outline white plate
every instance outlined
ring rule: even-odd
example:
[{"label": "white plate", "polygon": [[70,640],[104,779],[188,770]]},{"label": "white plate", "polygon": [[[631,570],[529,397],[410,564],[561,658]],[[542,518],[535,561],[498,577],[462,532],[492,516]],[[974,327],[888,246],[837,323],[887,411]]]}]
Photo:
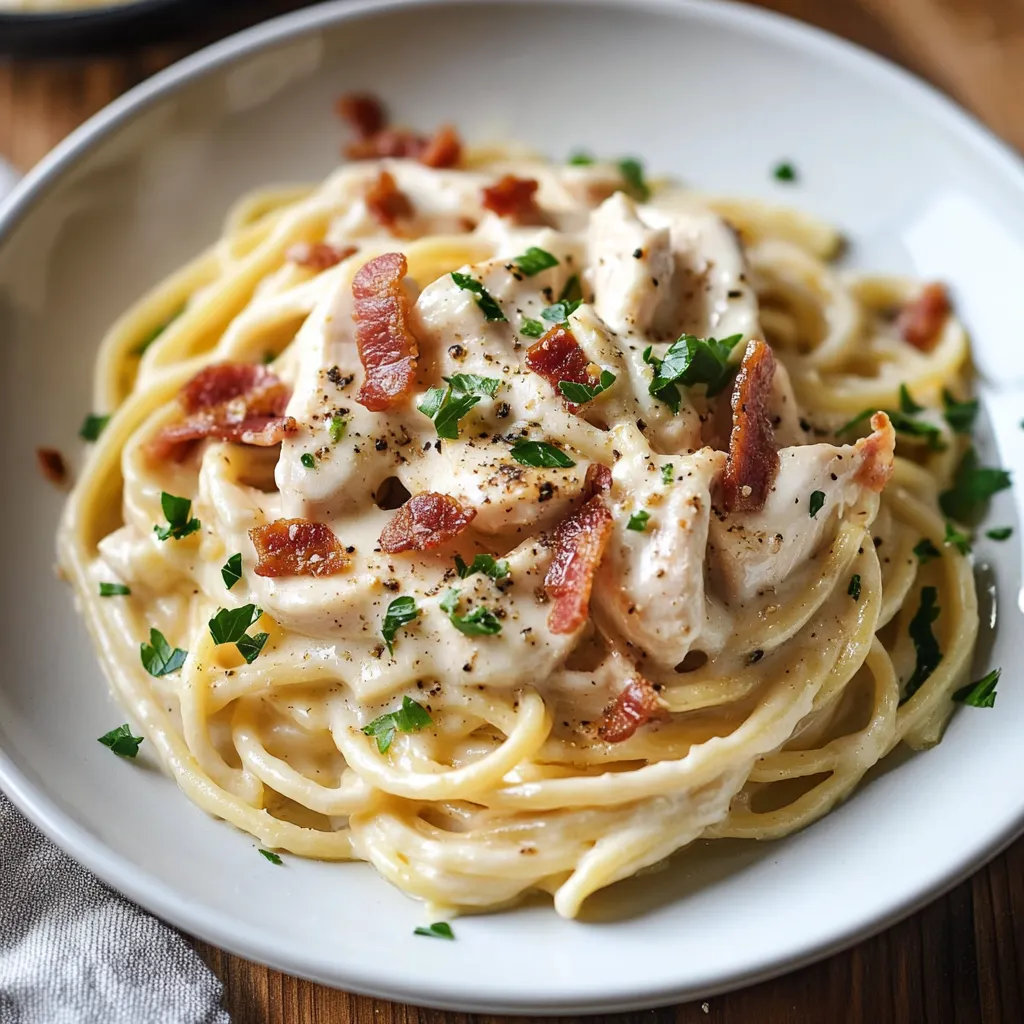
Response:
[{"label": "white plate", "polygon": [[[578,146],[603,154],[642,154],[654,172],[672,172],[696,185],[795,203],[836,220],[854,240],[850,258],[860,265],[948,279],[977,340],[979,366],[997,382],[1024,381],[1024,174],[1013,156],[962,113],[905,74],[823,34],[743,6],[689,2],[443,3],[327,3],[258,28],[184,61],[115,103],[67,141],[22,184],[0,215],[0,333],[6,344],[2,390],[9,442],[0,448],[6,601],[0,624],[0,786],[65,849],[117,888],[186,930],[244,956],[330,984],[398,999],[461,1009],[562,1012],[623,1009],[703,996],[797,966],[877,930],[947,888],[1013,837],[1024,819],[1024,651],[1020,644],[1018,540],[979,552],[995,562],[1001,628],[984,634],[978,664],[1005,667],[995,711],[959,710],[941,746],[875,776],[830,817],[782,843],[717,843],[681,855],[668,872],[623,884],[592,901],[584,921],[562,922],[546,903],[458,921],[455,944],[412,937],[422,911],[362,865],[266,864],[251,839],[200,813],[157,771],[113,758],[94,739],[125,717],[112,703],[67,589],[49,571],[61,496],[37,476],[33,449],[48,444],[77,455],[76,429],[89,406],[89,376],[99,334],[129,301],[212,239],[229,202],[251,186],[274,180],[316,179],[333,167],[342,136],[331,101],[349,88],[373,88],[410,124],[428,126],[453,118],[470,138],[509,135],[560,157]],[[1020,395],[989,404],[1005,464],[1021,463]],[[781,157],[798,164],[800,185],[777,184],[769,171]],[[991,521],[1016,522],[1011,495],[1002,494]]]}]

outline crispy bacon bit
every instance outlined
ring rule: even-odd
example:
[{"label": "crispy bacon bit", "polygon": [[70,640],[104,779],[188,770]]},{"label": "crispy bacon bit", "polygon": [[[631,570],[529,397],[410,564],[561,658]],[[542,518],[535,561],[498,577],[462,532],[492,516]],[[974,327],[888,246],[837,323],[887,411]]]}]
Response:
[{"label": "crispy bacon bit", "polygon": [[723,507],[726,512],[756,512],[763,508],[779,466],[779,457],[775,445],[774,432],[768,407],[775,369],[775,361],[771,348],[764,341],[752,340],[748,344],[734,387],[732,398],[733,421],[728,460],[722,481]]},{"label": "crispy bacon bit", "polygon": [[348,561],[337,538],[327,525],[302,518],[277,520],[250,530],[249,535],[259,557],[254,572],[263,577],[299,576],[306,575],[321,577],[336,574],[344,569]]},{"label": "crispy bacon bit", "polygon": [[[551,328],[527,350],[526,365],[548,381],[557,394],[561,395],[558,385],[561,380],[593,386],[599,382],[599,374],[593,371],[592,366],[570,330],[560,325]],[[570,410],[574,411],[579,407],[568,402]]]},{"label": "crispy bacon bit", "polygon": [[502,217],[512,218],[521,222],[535,220],[540,212],[533,195],[539,187],[536,179],[524,179],[511,175],[505,175],[496,184],[482,188],[482,206]]},{"label": "crispy bacon bit", "polygon": [[334,266],[346,259],[358,251],[356,246],[337,247],[325,242],[315,242],[313,243],[300,243],[293,246],[286,252],[286,260],[301,266],[322,271]]},{"label": "crispy bacon bit", "polygon": [[872,434],[857,441],[855,447],[862,459],[854,478],[859,483],[873,491],[882,492],[894,470],[895,431],[887,415],[883,412],[876,412],[871,419]]},{"label": "crispy bacon bit", "polygon": [[434,492],[424,492],[413,496],[399,509],[385,527],[379,538],[380,549],[388,553],[397,553],[412,550],[423,551],[438,547],[452,540],[464,531],[476,514],[476,510],[464,508],[455,498],[448,495]]},{"label": "crispy bacon bit", "polygon": [[369,137],[359,139],[347,145],[344,151],[346,158],[353,160],[363,160],[387,158],[406,158],[419,159],[426,146],[426,140],[418,134],[406,129],[397,129],[385,128]]},{"label": "crispy bacon bit", "polygon": [[197,441],[208,438],[269,448],[298,429],[294,418],[284,415],[291,390],[266,366],[244,363],[221,363],[206,367],[183,386],[178,399],[187,416],[164,427],[144,446],[147,454],[152,461],[182,460]]},{"label": "crispy bacon bit", "polygon": [[335,108],[338,115],[349,123],[361,139],[372,137],[383,129],[387,120],[384,109],[380,101],[374,95],[353,93],[344,95],[337,100]]},{"label": "crispy bacon bit", "polygon": [[585,499],[610,491],[613,479],[611,468],[599,463],[592,463],[588,468],[586,473],[583,492]]},{"label": "crispy bacon bit", "polygon": [[59,486],[66,483],[68,474],[64,457],[60,451],[50,448],[38,448],[36,452],[39,468],[43,475],[49,482]]},{"label": "crispy bacon bit", "polygon": [[605,710],[598,731],[600,738],[610,743],[619,743],[632,737],[638,728],[653,720],[668,720],[669,714],[660,702],[652,684],[643,677],[638,676],[628,682],[626,686]]},{"label": "crispy bacon bit", "polygon": [[453,126],[447,124],[442,126],[428,142],[419,156],[420,162],[429,167],[438,169],[452,167],[458,164],[461,157],[462,145],[460,137]]},{"label": "crispy bacon bit", "polygon": [[386,253],[367,262],[356,274],[353,281],[354,315],[359,353],[365,372],[365,380],[356,399],[370,411],[386,411],[408,395],[414,384],[418,345],[408,326],[410,306],[402,284],[408,268],[406,257],[398,253]]},{"label": "crispy bacon bit", "polygon": [[365,199],[368,208],[378,222],[393,232],[398,220],[412,218],[414,210],[410,200],[398,187],[392,173],[382,170],[377,179],[368,189]]},{"label": "crispy bacon bit", "polygon": [[948,293],[944,285],[940,283],[930,283],[925,286],[916,298],[903,307],[896,320],[896,324],[904,340],[909,344],[922,351],[927,352],[933,349],[946,322],[952,311]]},{"label": "crispy bacon bit", "polygon": [[545,591],[554,604],[548,618],[548,626],[554,634],[569,634],[582,626],[589,616],[589,601],[594,577],[610,538],[613,526],[611,513],[601,496],[597,494],[569,515],[556,529],[553,539],[555,554],[544,581]]}]

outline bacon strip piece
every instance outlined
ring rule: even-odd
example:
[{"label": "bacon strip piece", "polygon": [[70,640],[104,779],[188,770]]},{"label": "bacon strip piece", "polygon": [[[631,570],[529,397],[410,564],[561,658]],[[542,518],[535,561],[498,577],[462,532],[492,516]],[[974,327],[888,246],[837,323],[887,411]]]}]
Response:
[{"label": "bacon strip piece", "polygon": [[295,420],[285,414],[291,391],[268,367],[246,363],[221,363],[206,367],[184,385],[177,399],[187,417],[162,428],[145,446],[146,453],[152,461],[182,460],[197,441],[208,438],[263,447],[273,446],[298,429]]},{"label": "bacon strip piece", "polygon": [[667,720],[669,716],[667,711],[660,702],[652,684],[645,678],[638,676],[628,682],[626,686],[605,710],[598,731],[600,738],[610,743],[619,743],[632,737],[638,728],[653,720]]},{"label": "bacon strip piece", "polygon": [[[447,124],[440,127],[432,137],[427,137],[407,129],[386,127],[381,107],[373,113],[366,102],[370,97],[359,97],[359,101],[365,105],[357,110],[353,103],[350,116],[345,115],[357,132],[358,138],[346,146],[344,151],[347,158],[353,160],[392,158],[404,158],[415,159],[432,168],[446,168],[456,166],[461,159],[462,147],[461,139],[453,126]],[[367,127],[374,123],[373,117],[379,114],[380,123],[374,131],[365,131]]]},{"label": "bacon strip piece", "polygon": [[482,188],[482,206],[500,216],[510,218],[523,222],[536,219],[540,211],[533,196],[539,186],[535,179],[524,179],[511,175],[505,175],[496,184]]},{"label": "bacon strip piece", "polygon": [[331,529],[322,523],[297,518],[277,520],[250,530],[249,535],[259,557],[254,572],[262,577],[302,576],[326,577],[342,571],[348,563],[340,543]]},{"label": "bacon strip piece", "polygon": [[895,431],[887,415],[880,411],[873,414],[870,423],[874,433],[857,441],[855,447],[863,458],[854,478],[857,482],[876,492],[881,492],[888,482],[894,469]]},{"label": "bacon strip piece", "polygon": [[589,602],[594,576],[610,539],[613,524],[611,512],[600,495],[596,495],[573,512],[557,527],[553,537],[555,554],[544,581],[545,591],[554,604],[548,618],[548,626],[554,634],[572,633],[589,618]]},{"label": "bacon strip piece", "polygon": [[411,218],[414,212],[412,204],[407,195],[399,189],[393,175],[383,169],[376,180],[366,192],[365,199],[368,208],[377,221],[393,233],[398,220]]},{"label": "bacon strip piece", "polygon": [[427,143],[419,156],[420,162],[429,167],[438,169],[452,167],[458,164],[461,157],[462,146],[461,139],[452,125],[448,124],[442,126]]},{"label": "bacon strip piece", "polygon": [[356,246],[337,247],[325,242],[316,242],[312,243],[299,243],[291,247],[285,254],[287,260],[300,266],[322,271],[338,264],[358,251]]},{"label": "bacon strip piece", "polygon": [[66,463],[63,455],[59,450],[51,448],[37,448],[36,452],[38,466],[43,476],[51,483],[60,486],[66,483],[68,475]]},{"label": "bacon strip piece", "polygon": [[771,348],[764,341],[752,340],[748,344],[734,387],[732,398],[733,421],[728,460],[722,481],[723,507],[726,512],[756,512],[763,508],[779,466],[779,457],[775,444],[774,431],[768,408],[775,368],[775,360]]},{"label": "bacon strip piece", "polygon": [[412,496],[395,514],[385,527],[380,536],[379,543],[382,550],[388,553],[397,553],[412,550],[422,551],[436,548],[452,540],[463,532],[476,515],[476,510],[465,508],[454,498],[446,494],[431,492],[424,492]]},{"label": "bacon strip piece", "polygon": [[374,95],[353,93],[341,96],[337,101],[335,107],[337,114],[349,123],[360,138],[364,139],[372,137],[383,129],[387,120],[382,103]]},{"label": "bacon strip piece", "polygon": [[950,300],[945,286],[940,283],[930,283],[925,286],[916,298],[903,307],[896,320],[896,324],[905,342],[922,351],[928,352],[933,349],[946,322],[952,311]]},{"label": "bacon strip piece", "polygon": [[[560,325],[555,325],[527,350],[526,364],[532,371],[547,379],[558,396],[563,395],[557,386],[561,380],[594,387],[599,381],[599,372],[595,372],[596,368],[588,359],[570,330]],[[580,407],[572,403],[567,403],[570,410],[574,412]]]},{"label": "bacon strip piece", "polygon": [[383,411],[389,409],[410,393],[414,384],[418,345],[409,328],[409,303],[403,287],[403,281],[408,269],[406,257],[398,253],[385,253],[367,262],[355,275],[352,286],[358,350],[365,372],[365,380],[356,399],[370,411]]}]

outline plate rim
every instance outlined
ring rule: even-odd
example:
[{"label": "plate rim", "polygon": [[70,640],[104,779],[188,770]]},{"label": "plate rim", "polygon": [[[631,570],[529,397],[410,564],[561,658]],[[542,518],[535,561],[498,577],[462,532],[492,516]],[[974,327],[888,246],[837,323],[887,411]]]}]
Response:
[{"label": "plate rim", "polygon": [[[978,843],[973,856],[959,859],[884,912],[850,926],[826,944],[813,944],[781,956],[763,958],[760,968],[720,973],[703,986],[668,981],[655,990],[631,991],[627,980],[610,996],[588,994],[583,980],[555,996],[545,996],[543,1005],[514,987],[473,994],[471,981],[455,991],[448,982],[408,987],[386,969],[354,970],[339,962],[333,974],[322,970],[267,940],[238,933],[226,917],[182,895],[112,849],[78,823],[0,747],[0,788],[30,821],[77,862],[115,889],[173,926],[240,957],[327,985],[388,1000],[463,1012],[504,1012],[529,1015],[629,1011],[716,995],[777,977],[835,954],[895,924],[953,888],[1002,852],[1024,829],[1024,804],[1005,829]],[[510,0],[334,0],[291,12],[231,35],[186,57],[129,90],[86,121],[45,156],[0,203],[0,249],[30,211],[69,169],[136,115],[193,81],[213,74],[232,63],[313,32],[369,16],[415,8],[458,7],[473,3],[507,4]],[[1024,161],[1013,149],[951,98],[890,60],[824,30],[770,10],[730,0],[556,0],[564,5],[648,11],[752,30],[764,39],[786,41],[802,50],[831,57],[897,91],[977,151],[981,159],[996,163],[1024,194]],[[555,0],[528,0],[535,5]]]}]

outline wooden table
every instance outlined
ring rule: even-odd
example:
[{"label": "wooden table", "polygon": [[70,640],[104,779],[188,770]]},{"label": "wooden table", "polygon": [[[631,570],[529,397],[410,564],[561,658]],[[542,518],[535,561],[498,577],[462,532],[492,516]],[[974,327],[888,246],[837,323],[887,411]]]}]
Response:
[{"label": "wooden table", "polygon": [[[853,1021],[943,1024],[973,1022],[1024,1022],[1024,842],[1023,838],[969,880],[910,919],[844,953],[793,974],[742,991],[673,1008],[608,1018],[610,1023],[770,1024]],[[1024,149],[1024,0],[760,0],[763,4],[845,36],[903,63],[947,90],[1018,148]],[[242,24],[303,5],[299,0],[251,0],[204,21],[201,37],[140,52],[79,61],[0,63],[0,154],[26,170],[69,131],[124,90],[186,52]],[[197,942],[200,952],[226,985],[226,1002],[238,1024],[326,1024],[349,1020],[371,1024],[463,1024],[467,1016],[422,1010],[342,993],[280,974]]]}]

